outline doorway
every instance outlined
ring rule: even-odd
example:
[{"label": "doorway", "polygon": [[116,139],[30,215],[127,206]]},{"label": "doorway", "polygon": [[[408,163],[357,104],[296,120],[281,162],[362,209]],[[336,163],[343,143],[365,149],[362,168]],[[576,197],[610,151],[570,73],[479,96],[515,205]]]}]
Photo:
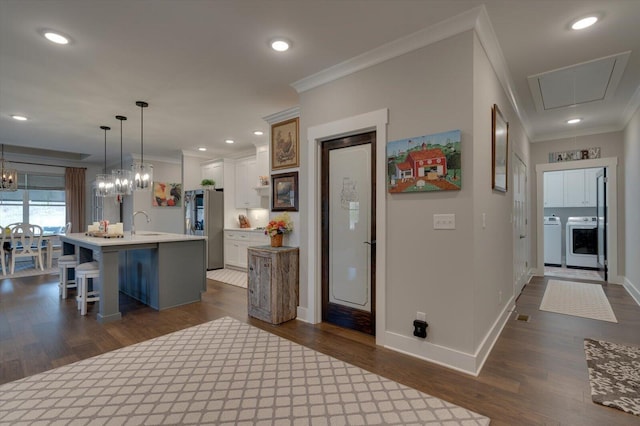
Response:
[{"label": "doorway", "polygon": [[375,311],[376,230],[376,167],[375,163],[376,141],[376,132],[360,134],[322,142],[321,169],[321,190],[323,203],[321,208],[322,240],[322,320],[344,327],[375,335]]},{"label": "doorway", "polygon": [[513,179],[514,195],[513,199],[514,251],[514,297],[517,299],[525,285],[528,275],[528,252],[527,248],[528,242],[527,199],[527,167],[518,155],[514,154],[513,169]]},{"label": "doorway", "polygon": [[[608,158],[541,164],[536,165],[537,207],[537,274],[588,280],[603,280],[598,273],[597,254],[594,250],[595,239],[588,244],[579,237],[584,233],[583,229],[589,228],[587,234],[595,236],[598,219],[597,207],[596,174],[605,168],[608,177],[606,193],[600,195],[602,204],[607,206],[607,231],[600,242],[607,251],[608,282],[620,283],[621,278],[617,274],[617,158]],[[560,219],[560,230],[562,234],[561,250],[557,250],[562,257],[562,261],[551,262],[547,253],[549,242],[550,221],[545,227],[545,219],[553,218]],[[575,186],[564,184],[578,182],[583,184]],[[561,265],[544,265],[549,262]]]}]

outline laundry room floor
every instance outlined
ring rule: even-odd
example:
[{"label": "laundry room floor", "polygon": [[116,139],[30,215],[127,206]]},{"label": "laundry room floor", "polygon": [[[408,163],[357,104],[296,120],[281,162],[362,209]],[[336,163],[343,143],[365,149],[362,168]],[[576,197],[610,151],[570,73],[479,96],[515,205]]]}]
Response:
[{"label": "laundry room floor", "polygon": [[561,277],[565,278],[593,280],[602,281],[602,279],[599,274],[598,271],[560,267],[545,266],[544,276],[548,276]]}]

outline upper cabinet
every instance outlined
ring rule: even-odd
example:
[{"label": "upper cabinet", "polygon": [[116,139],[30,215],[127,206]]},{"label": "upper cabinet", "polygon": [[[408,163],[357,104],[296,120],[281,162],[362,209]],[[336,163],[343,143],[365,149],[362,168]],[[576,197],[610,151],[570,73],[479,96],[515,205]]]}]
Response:
[{"label": "upper cabinet", "polygon": [[553,171],[551,172],[544,172],[544,208],[555,207],[564,207],[564,171]]},{"label": "upper cabinet", "polygon": [[261,198],[254,189],[257,185],[259,181],[258,174],[257,161],[255,156],[246,158],[237,161],[236,166],[235,204],[236,208],[240,208],[244,209],[249,208],[264,208],[261,204]]},{"label": "upper cabinet", "polygon": [[215,181],[215,188],[219,189],[224,188],[224,160],[220,160],[209,163],[202,164],[201,174],[202,172],[202,179],[211,179]]},{"label": "upper cabinet", "polygon": [[601,169],[595,168],[593,169],[588,169],[568,170],[564,171],[564,191],[565,207],[596,207],[596,173]]}]

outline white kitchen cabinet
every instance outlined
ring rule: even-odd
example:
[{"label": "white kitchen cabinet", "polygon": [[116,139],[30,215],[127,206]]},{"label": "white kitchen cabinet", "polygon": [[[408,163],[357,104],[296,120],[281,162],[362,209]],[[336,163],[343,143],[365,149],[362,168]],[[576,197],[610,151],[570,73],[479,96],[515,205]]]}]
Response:
[{"label": "white kitchen cabinet", "polygon": [[264,231],[250,230],[224,230],[224,261],[226,265],[238,268],[246,269],[248,260],[248,247],[255,246],[269,245],[269,240],[268,236],[264,235]]},{"label": "white kitchen cabinet", "polygon": [[565,207],[596,207],[596,173],[600,170],[597,168],[592,169],[564,170],[564,191]]},{"label": "white kitchen cabinet", "polygon": [[215,188],[219,189],[224,188],[224,161],[214,161],[216,162],[207,163],[202,165],[202,179],[211,179],[215,181]]},{"label": "white kitchen cabinet", "polygon": [[544,172],[544,208],[553,207],[564,207],[565,203],[564,186],[564,171],[554,171],[550,172]]},{"label": "white kitchen cabinet", "polygon": [[236,208],[242,209],[251,208],[262,208],[260,196],[259,196],[254,188],[257,186],[259,180],[258,177],[256,163],[256,156],[239,160],[236,164],[235,204]]}]

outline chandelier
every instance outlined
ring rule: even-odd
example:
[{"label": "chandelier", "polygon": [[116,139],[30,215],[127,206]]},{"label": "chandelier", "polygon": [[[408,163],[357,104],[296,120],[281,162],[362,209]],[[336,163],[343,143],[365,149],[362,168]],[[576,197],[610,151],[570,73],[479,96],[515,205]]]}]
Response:
[{"label": "chandelier", "polygon": [[153,179],[153,165],[144,162],[143,145],[143,109],[149,106],[147,102],[143,101],[137,101],[136,105],[140,107],[141,111],[141,152],[140,161],[133,164],[132,169],[134,180],[134,190],[150,190]]},{"label": "chandelier", "polygon": [[8,168],[5,163],[4,154],[4,144],[2,144],[2,153],[0,157],[0,170],[2,178],[0,184],[0,191],[17,191],[18,187],[18,173],[16,169]]},{"label": "chandelier", "polygon": [[118,201],[122,202],[122,196],[131,194],[133,189],[133,184],[132,171],[123,168],[123,143],[122,122],[128,118],[124,116],[118,115],[114,117],[120,121],[120,169],[112,170],[112,177],[114,186],[113,189],[113,194],[118,197]]},{"label": "chandelier", "polygon": [[104,163],[103,174],[96,175],[95,183],[95,187],[96,195],[100,197],[104,197],[108,196],[113,195],[113,188],[114,186],[112,176],[111,174],[107,174],[106,169],[106,132],[112,128],[105,126],[100,126],[100,129],[104,130]]}]

